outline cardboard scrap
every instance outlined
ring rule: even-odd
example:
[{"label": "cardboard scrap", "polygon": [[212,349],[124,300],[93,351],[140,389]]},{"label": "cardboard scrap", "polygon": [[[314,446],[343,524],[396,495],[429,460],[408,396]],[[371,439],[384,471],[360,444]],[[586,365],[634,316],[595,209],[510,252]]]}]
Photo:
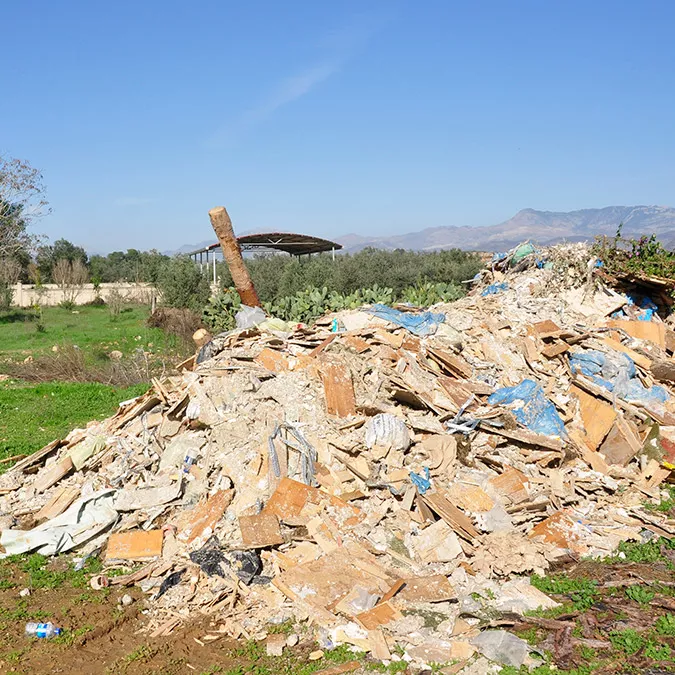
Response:
[{"label": "cardboard scrap", "polygon": [[440,520],[425,528],[414,540],[415,551],[424,562],[450,562],[462,554],[462,547],[456,534],[444,520]]},{"label": "cardboard scrap", "polygon": [[567,549],[576,550],[576,543],[579,538],[576,521],[570,512],[566,510],[560,510],[536,525],[528,535],[532,538],[541,538],[544,542],[552,544],[562,549]]},{"label": "cardboard scrap", "polygon": [[491,478],[489,481],[497,491],[506,496],[515,504],[520,503],[529,499],[528,482],[527,477],[521,472],[513,468],[509,468],[498,476]]},{"label": "cardboard scrap", "polygon": [[162,530],[152,530],[148,531],[138,530],[133,531],[121,532],[112,534],[108,541],[106,556],[106,560],[141,560],[161,556],[163,541],[163,534]]},{"label": "cardboard scrap", "polygon": [[650,341],[664,350],[666,349],[666,331],[665,324],[659,321],[621,320],[609,320],[606,324],[610,327],[618,329],[624,332],[633,338]]}]

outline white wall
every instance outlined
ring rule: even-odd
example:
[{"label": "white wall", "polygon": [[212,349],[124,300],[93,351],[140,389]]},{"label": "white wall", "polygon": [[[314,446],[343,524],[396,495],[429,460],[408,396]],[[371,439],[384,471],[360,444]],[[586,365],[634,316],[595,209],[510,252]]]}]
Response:
[{"label": "white wall", "polygon": [[[64,294],[56,284],[46,284],[38,288],[33,285],[18,283],[12,287],[14,291],[12,305],[20,307],[30,307],[38,304],[42,306],[55,306],[64,300]],[[127,301],[150,304],[153,294],[157,297],[158,293],[151,283],[137,283],[119,282],[117,283],[101,283],[99,289],[99,294],[105,301],[113,290],[117,290]],[[96,298],[96,292],[93,284],[86,284],[77,292],[74,302],[79,305],[91,302]]]}]

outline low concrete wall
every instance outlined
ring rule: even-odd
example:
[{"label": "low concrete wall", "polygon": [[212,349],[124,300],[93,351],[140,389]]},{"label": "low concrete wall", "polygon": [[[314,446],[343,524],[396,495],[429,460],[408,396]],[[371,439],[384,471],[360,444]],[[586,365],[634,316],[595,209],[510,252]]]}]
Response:
[{"label": "low concrete wall", "polygon": [[[36,305],[47,306],[55,306],[64,300],[64,292],[55,284],[46,284],[37,288],[33,285],[19,283],[13,286],[13,305],[24,308]],[[126,301],[146,304],[150,305],[153,295],[157,296],[158,292],[151,283],[137,283],[119,282],[117,283],[104,283],[99,286],[98,295],[106,300],[113,291],[120,293]],[[77,290],[74,302],[79,305],[90,303],[98,296],[93,284],[85,284],[82,288]]]}]

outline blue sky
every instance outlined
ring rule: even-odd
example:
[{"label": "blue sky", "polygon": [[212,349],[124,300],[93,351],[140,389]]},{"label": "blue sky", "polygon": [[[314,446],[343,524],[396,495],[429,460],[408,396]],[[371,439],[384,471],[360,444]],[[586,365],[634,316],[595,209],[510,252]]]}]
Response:
[{"label": "blue sky", "polygon": [[280,229],[334,237],[349,233],[384,235],[446,225],[491,225],[505,220],[522,208],[565,210],[620,204],[675,204],[675,41],[673,0],[493,0],[467,0],[213,1],[6,0],[3,4],[3,104],[0,108],[0,153],[26,159],[43,171],[53,212],[35,228],[53,239],[63,236],[96,252],[134,247],[167,250],[213,237],[206,212],[215,205],[226,205],[238,231]]}]

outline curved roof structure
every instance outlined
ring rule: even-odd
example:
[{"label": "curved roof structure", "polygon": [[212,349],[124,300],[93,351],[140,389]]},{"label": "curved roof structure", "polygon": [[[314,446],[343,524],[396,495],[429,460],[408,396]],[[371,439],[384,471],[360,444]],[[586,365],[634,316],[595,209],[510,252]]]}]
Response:
[{"label": "curved roof structure", "polygon": [[289,233],[262,233],[239,236],[237,239],[243,252],[258,249],[270,249],[282,251],[294,255],[299,255],[340,250],[343,246],[336,242],[321,238],[308,235]]},{"label": "curved roof structure", "polygon": [[[236,238],[243,252],[261,250],[275,250],[285,252],[292,255],[304,255],[313,253],[328,252],[342,249],[342,244],[314,236],[292,233],[274,233],[247,234]],[[188,255],[193,256],[211,251],[220,247],[219,243],[215,243],[203,248],[189,253]]]}]

